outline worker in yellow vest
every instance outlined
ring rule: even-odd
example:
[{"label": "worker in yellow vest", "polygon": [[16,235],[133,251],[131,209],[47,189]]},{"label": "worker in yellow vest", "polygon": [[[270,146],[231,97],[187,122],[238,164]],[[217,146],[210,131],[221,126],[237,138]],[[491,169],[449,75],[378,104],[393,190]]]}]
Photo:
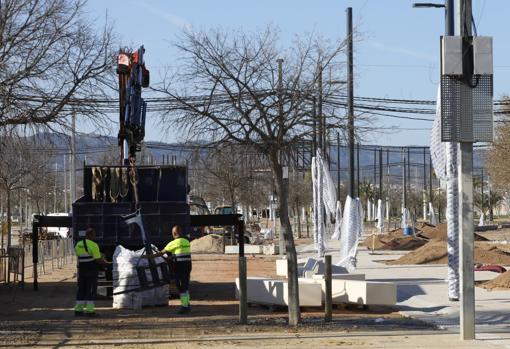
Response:
[{"label": "worker in yellow vest", "polygon": [[75,250],[78,264],[77,266],[78,270],[77,274],[78,284],[78,289],[76,299],[76,303],[74,308],[75,316],[86,316],[93,317],[98,315],[95,312],[95,304],[94,304],[97,292],[98,276],[99,267],[110,263],[104,260],[101,255],[99,247],[94,241],[96,234],[95,230],[92,228],[88,228],[85,233],[85,237],[76,243]]},{"label": "worker in yellow vest", "polygon": [[163,250],[151,256],[153,258],[167,254],[171,259],[171,264],[175,273],[177,288],[180,294],[181,309],[177,312],[180,314],[187,314],[190,310],[190,299],[189,290],[190,274],[192,270],[192,265],[190,243],[188,239],[183,234],[180,226],[174,226],[172,229],[173,240],[167,244]]}]

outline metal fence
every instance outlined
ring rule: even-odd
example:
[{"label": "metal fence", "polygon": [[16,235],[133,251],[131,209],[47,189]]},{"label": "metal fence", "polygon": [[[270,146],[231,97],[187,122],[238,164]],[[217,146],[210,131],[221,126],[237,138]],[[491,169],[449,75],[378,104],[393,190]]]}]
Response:
[{"label": "metal fence", "polygon": [[[23,285],[26,279],[33,278],[34,274],[34,266],[32,256],[33,247],[31,241],[27,241],[23,245],[19,246],[11,247],[8,251],[0,250],[0,283],[11,283]],[[38,275],[48,274],[52,272],[56,269],[60,269],[69,263],[75,262],[74,246],[72,238],[54,240],[43,240],[38,242],[38,258],[37,271]]]}]

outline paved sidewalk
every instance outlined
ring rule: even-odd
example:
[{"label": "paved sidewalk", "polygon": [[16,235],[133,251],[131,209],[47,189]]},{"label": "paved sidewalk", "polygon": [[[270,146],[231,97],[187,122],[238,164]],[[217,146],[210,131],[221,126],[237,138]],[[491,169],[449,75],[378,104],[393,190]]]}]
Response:
[{"label": "paved sidewalk", "polygon": [[[361,247],[358,251],[358,263],[357,272],[364,273],[367,280],[396,282],[397,286],[397,307],[403,315],[408,316],[434,324],[440,328],[459,333],[459,302],[451,302],[448,298],[447,265],[387,265],[378,261],[397,259],[407,251],[377,251],[373,254],[365,248]],[[476,331],[478,339],[488,341],[499,346],[510,348],[510,291],[489,291],[476,287],[475,291],[476,305]],[[339,260],[339,241],[330,241],[328,245],[328,253],[332,254],[334,264]],[[489,272],[477,273],[475,275],[476,279],[489,279],[495,277],[499,274]],[[314,256],[313,246],[308,246],[307,248],[303,247],[299,257]]]}]

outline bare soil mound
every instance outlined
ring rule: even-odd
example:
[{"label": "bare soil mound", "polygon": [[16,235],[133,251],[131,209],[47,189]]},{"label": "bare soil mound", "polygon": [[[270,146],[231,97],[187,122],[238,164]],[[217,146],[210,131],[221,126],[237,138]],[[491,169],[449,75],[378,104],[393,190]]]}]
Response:
[{"label": "bare soil mound", "polygon": [[214,234],[210,234],[205,236],[198,239],[193,240],[190,244],[192,253],[224,253],[224,244],[223,237],[220,235]]},{"label": "bare soil mound", "polygon": [[[448,264],[447,244],[443,241],[431,241],[423,246],[413,251],[408,253],[397,260],[387,261],[386,264],[393,265],[420,264]],[[510,265],[510,254],[503,252],[493,245],[492,246],[484,244],[476,244],[474,254],[475,263],[503,265]]]},{"label": "bare soil mound", "polygon": [[426,240],[412,236],[407,236],[403,234],[402,229],[397,229],[385,234],[383,234],[372,236],[368,236],[361,244],[369,249],[380,250],[414,250],[424,245],[428,241]]},{"label": "bare soil mound", "polygon": [[494,290],[498,289],[503,290],[510,290],[510,271],[508,271],[504,273],[493,279],[483,283],[478,286],[489,290]]},{"label": "bare soil mound", "polygon": [[447,239],[447,226],[444,222],[436,226],[431,225],[427,223],[422,223],[422,225],[418,227],[419,232],[417,232],[417,236],[431,240],[446,241]]}]

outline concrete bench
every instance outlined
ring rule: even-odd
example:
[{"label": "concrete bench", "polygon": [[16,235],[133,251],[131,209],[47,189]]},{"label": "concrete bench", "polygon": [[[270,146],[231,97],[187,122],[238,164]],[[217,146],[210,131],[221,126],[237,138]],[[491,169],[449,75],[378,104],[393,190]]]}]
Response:
[{"label": "concrete bench", "polygon": [[[244,246],[244,250],[245,254],[262,254],[263,252],[263,246],[261,245],[245,244]],[[237,245],[229,245],[225,246],[225,254],[239,254],[239,246]]]},{"label": "concrete bench", "polygon": [[266,245],[263,245],[263,254],[266,255],[275,255],[279,254],[279,246],[274,244],[270,244]]},{"label": "concrete bench", "polygon": [[[339,279],[332,279],[332,304],[342,304],[349,303],[363,305],[379,305],[392,306],[396,304],[397,299],[396,284],[389,282],[380,282],[360,280],[350,280],[343,278]],[[322,295],[323,302],[325,298],[325,281],[317,278],[311,280],[321,285]]]},{"label": "concrete bench", "polygon": [[[256,277],[247,277],[247,299],[249,304],[250,303],[286,306],[288,303],[288,290],[287,281],[283,280],[276,280],[268,278]],[[300,306],[313,307],[320,307],[322,304],[322,296],[321,285],[318,283],[308,279],[299,279],[299,300]],[[238,298],[239,292],[239,279],[236,277],[236,298]]]}]

